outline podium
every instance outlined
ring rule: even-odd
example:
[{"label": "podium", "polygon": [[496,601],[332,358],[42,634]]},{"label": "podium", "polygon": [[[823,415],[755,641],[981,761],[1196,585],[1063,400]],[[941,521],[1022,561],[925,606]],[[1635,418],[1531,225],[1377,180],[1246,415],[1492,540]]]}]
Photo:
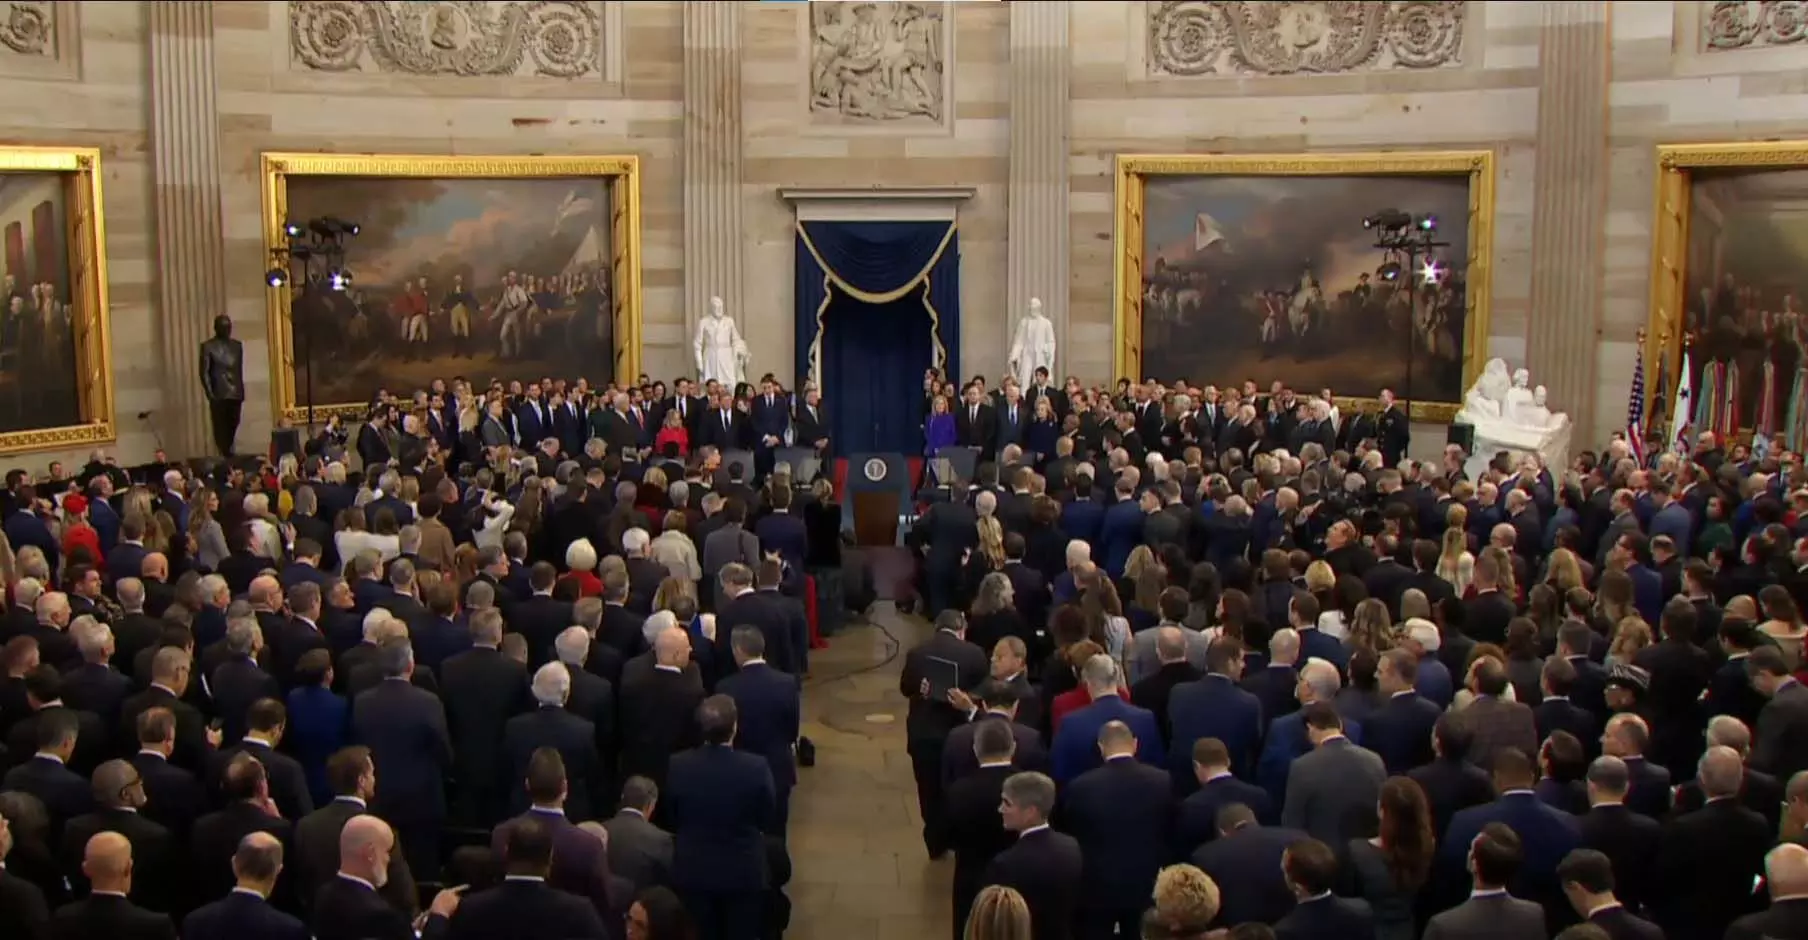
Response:
[{"label": "podium", "polygon": [[850,506],[855,543],[864,547],[888,547],[897,545],[902,508],[910,497],[911,486],[909,466],[901,453],[857,453],[849,456],[845,489]]}]

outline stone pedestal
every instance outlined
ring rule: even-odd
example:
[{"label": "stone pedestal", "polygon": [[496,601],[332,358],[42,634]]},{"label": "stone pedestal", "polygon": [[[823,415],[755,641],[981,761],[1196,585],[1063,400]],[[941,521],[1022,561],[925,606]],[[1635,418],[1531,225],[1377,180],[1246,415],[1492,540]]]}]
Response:
[{"label": "stone pedestal", "polygon": [[746,235],[742,223],[741,181],[742,171],[741,41],[742,3],[723,0],[683,3],[683,292],[686,363],[696,324],[713,297],[722,297],[730,316],[745,324],[742,251]]},{"label": "stone pedestal", "polygon": [[[1039,298],[1054,328],[1057,346],[1054,381],[1058,386],[1068,368],[1069,314],[1069,252],[1070,236],[1068,158],[1070,36],[1068,3],[1029,0],[1010,4],[1009,116],[1010,130],[1008,209],[1006,350],[1017,321],[1026,313],[1031,298]],[[1002,374],[1005,363],[972,363],[967,370],[991,374]]]},{"label": "stone pedestal", "polygon": [[[212,318],[226,311],[226,300],[219,131],[217,116],[213,3],[147,3],[150,42],[149,67],[154,211],[156,223],[156,297],[163,408],[152,419],[170,456],[178,459],[209,454],[212,450],[206,403],[198,380],[199,345],[210,335]],[[256,442],[240,440],[239,449],[261,451]],[[247,411],[268,407],[264,401],[247,401]],[[250,414],[245,424],[262,424]]]}]

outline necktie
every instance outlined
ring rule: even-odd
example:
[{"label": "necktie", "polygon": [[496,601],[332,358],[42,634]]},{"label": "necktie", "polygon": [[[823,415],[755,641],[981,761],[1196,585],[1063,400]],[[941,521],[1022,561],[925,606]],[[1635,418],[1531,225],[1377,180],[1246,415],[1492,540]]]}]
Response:
[{"label": "necktie", "polygon": [[678,410],[682,420],[686,415],[685,400],[681,397],[678,401]]},{"label": "necktie", "polygon": [[1010,408],[1009,415],[1009,422],[1014,425],[1017,421],[1017,411],[1014,405]]},{"label": "necktie", "polygon": [[970,422],[977,423],[977,412],[978,406],[975,405],[970,408]]},{"label": "necktie", "polygon": [[770,394],[766,398],[766,403],[769,408],[773,405],[773,398]]},{"label": "necktie", "polygon": [[731,430],[730,425],[730,414],[726,409],[723,413],[723,426],[725,431]]}]

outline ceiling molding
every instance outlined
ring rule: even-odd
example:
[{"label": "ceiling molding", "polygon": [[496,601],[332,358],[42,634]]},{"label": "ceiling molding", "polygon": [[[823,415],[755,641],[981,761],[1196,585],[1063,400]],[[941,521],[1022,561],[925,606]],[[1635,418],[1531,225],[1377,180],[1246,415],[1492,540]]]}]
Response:
[{"label": "ceiling molding", "polygon": [[891,187],[874,186],[870,187],[780,187],[778,196],[793,206],[799,221],[948,221],[956,218],[959,206],[976,195],[976,187],[950,186],[907,186]]}]

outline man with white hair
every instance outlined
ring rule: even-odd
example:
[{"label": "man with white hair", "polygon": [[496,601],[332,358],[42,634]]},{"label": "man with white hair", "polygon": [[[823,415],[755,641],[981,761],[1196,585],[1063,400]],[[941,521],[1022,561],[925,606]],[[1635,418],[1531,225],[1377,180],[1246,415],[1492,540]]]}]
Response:
[{"label": "man with white hair", "polygon": [[563,662],[549,662],[533,674],[531,689],[537,708],[507,721],[504,736],[508,765],[513,770],[508,779],[514,782],[511,803],[517,813],[528,809],[525,781],[532,754],[541,747],[556,749],[565,763],[568,791],[564,810],[573,823],[595,818],[592,807],[606,805],[610,799],[604,767],[597,744],[595,725],[565,708],[572,689],[571,672]]},{"label": "man with white hair", "polygon": [[615,686],[611,680],[588,670],[586,666],[592,652],[592,638],[584,626],[578,625],[566,629],[554,640],[555,661],[565,666],[570,678],[570,691],[565,703],[566,710],[592,724],[596,731],[596,742],[600,753],[613,753]]},{"label": "man with white hair", "polygon": [[618,772],[623,778],[639,774],[663,785],[672,754],[694,745],[700,738],[695,711],[705,696],[703,683],[691,663],[690,635],[677,625],[660,632],[653,641],[650,666],[643,670],[635,668],[644,660],[638,659],[624,668],[620,694],[620,719],[621,745]]},{"label": "man with white hair", "polygon": [[1102,758],[1097,748],[1100,730],[1109,722],[1118,721],[1129,727],[1137,740],[1137,760],[1162,768],[1164,757],[1160,725],[1151,711],[1127,703],[1117,662],[1106,654],[1092,656],[1081,668],[1080,680],[1089,694],[1092,703],[1066,716],[1055,715],[1056,730],[1050,753],[1052,776],[1059,782],[1064,783],[1101,764]]},{"label": "man with white hair", "polygon": [[1775,839],[1775,830],[1760,814],[1741,805],[1738,796],[1744,766],[1739,753],[1726,746],[1709,747],[1698,763],[1697,778],[1707,802],[1702,808],[1673,817],[1666,827],[1662,850],[1656,861],[1658,882],[1665,890],[1652,904],[1656,920],[1670,937],[1722,937],[1735,919],[1750,909],[1750,894],[1763,873],[1765,857]]},{"label": "man with white hair", "polygon": [[[1738,719],[1729,715],[1717,715],[1709,721],[1706,731],[1706,742],[1709,748],[1727,747],[1740,756],[1742,763],[1742,777],[1738,792],[1738,802],[1765,817],[1769,826],[1775,831],[1785,798],[1784,782],[1769,774],[1751,768],[1744,763],[1750,760],[1752,738],[1750,729]],[[1705,803],[1703,782],[1698,776],[1677,786],[1673,799],[1673,812],[1678,815],[1700,809]]]},{"label": "man with white hair", "polygon": [[110,664],[116,650],[114,634],[108,626],[90,617],[80,617],[72,621],[68,631],[80,653],[82,665],[63,676],[62,696],[70,708],[94,713],[110,721],[117,718],[121,703],[131,691],[131,680]]},{"label": "man with white hair", "polygon": [[1064,555],[1066,569],[1054,579],[1051,588],[1054,604],[1058,606],[1074,600],[1078,596],[1077,573],[1081,568],[1092,563],[1092,547],[1088,542],[1078,539],[1072,539],[1067,544]]},{"label": "man with white hair", "polygon": [[72,618],[72,610],[67,594],[54,591],[40,593],[33,604],[35,623],[21,634],[38,640],[40,661],[63,670],[79,661],[80,655],[75,643],[65,631]]},{"label": "man with white hair", "polygon": [[[1292,762],[1312,750],[1313,743],[1307,732],[1303,711],[1305,707],[1317,703],[1333,704],[1341,687],[1341,676],[1336,666],[1324,659],[1312,658],[1299,667],[1295,695],[1300,710],[1272,720],[1257,768],[1257,783],[1268,790],[1276,806],[1284,806],[1287,780]],[[1360,744],[1361,726],[1356,720],[1343,719],[1341,733],[1353,743]]]},{"label": "man with white hair", "polygon": [[647,529],[636,526],[626,530],[622,537],[623,561],[628,577],[628,608],[637,614],[644,615],[651,613],[653,600],[660,585],[669,573],[664,565],[650,558],[651,537]]},{"label": "man with white hair", "polygon": [[[247,717],[253,704],[263,698],[281,699],[282,692],[276,680],[259,666],[258,659],[264,648],[264,639],[256,620],[252,618],[239,618],[229,621],[226,637],[222,645],[223,659],[212,671],[209,678],[215,714],[221,720],[223,739],[228,742],[237,742],[248,730]],[[204,651],[203,658],[205,669],[207,656]]]}]

